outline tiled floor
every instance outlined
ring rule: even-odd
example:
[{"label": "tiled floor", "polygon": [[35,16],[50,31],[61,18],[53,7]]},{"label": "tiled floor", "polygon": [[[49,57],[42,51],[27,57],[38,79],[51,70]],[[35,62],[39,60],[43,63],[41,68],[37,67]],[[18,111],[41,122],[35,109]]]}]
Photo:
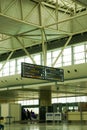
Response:
[{"label": "tiled floor", "polygon": [[14,123],[16,124],[5,125],[5,129],[3,130],[87,130],[87,124],[75,124],[61,123],[62,124],[57,123],[53,123],[51,124],[47,123],[43,123],[29,124],[31,123],[27,124],[18,124]]}]

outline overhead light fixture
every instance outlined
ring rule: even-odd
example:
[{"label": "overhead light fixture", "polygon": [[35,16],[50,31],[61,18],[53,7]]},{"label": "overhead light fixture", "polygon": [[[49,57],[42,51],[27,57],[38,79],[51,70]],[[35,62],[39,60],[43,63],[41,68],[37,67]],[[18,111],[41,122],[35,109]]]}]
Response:
[{"label": "overhead light fixture", "polygon": [[82,85],[79,84],[76,86],[80,87]]},{"label": "overhead light fixture", "polygon": [[55,82],[50,82],[52,83],[47,83],[35,84],[27,85],[23,86],[23,88],[36,87],[40,87],[44,86],[55,85]]},{"label": "overhead light fixture", "polygon": [[14,87],[8,87],[8,90],[20,89],[24,87],[21,86],[18,86]]},{"label": "overhead light fixture", "polygon": [[70,73],[70,70],[67,70],[68,73]]},{"label": "overhead light fixture", "polygon": [[7,90],[7,88],[0,88],[0,92],[1,91]]},{"label": "overhead light fixture", "polygon": [[76,72],[77,72],[77,69],[73,70]]}]

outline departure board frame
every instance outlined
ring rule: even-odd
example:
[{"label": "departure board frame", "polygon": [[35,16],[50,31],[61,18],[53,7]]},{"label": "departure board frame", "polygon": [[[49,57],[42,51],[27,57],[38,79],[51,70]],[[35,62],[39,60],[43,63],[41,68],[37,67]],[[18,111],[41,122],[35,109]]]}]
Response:
[{"label": "departure board frame", "polygon": [[21,77],[27,78],[38,79],[44,80],[55,81],[63,82],[64,80],[64,70],[60,68],[57,68],[45,66],[39,65],[28,63],[22,62],[21,65]]}]

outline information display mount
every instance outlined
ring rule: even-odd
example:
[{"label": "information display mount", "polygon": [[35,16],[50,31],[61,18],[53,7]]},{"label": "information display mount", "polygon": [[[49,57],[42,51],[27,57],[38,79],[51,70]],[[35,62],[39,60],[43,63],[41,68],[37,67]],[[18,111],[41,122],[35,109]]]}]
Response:
[{"label": "information display mount", "polygon": [[38,79],[45,80],[55,81],[56,83],[56,81],[63,82],[64,80],[64,70],[63,69],[50,67],[39,65],[33,64],[22,62],[21,65],[21,77],[28,78]]}]

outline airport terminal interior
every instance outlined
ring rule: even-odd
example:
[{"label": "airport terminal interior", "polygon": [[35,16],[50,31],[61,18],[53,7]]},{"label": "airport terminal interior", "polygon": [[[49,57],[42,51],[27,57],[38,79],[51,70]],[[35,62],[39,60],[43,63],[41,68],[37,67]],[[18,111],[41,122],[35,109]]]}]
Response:
[{"label": "airport terminal interior", "polygon": [[7,0],[0,0],[0,124],[4,123],[4,130],[67,130],[87,130],[87,67],[87,0]]}]

